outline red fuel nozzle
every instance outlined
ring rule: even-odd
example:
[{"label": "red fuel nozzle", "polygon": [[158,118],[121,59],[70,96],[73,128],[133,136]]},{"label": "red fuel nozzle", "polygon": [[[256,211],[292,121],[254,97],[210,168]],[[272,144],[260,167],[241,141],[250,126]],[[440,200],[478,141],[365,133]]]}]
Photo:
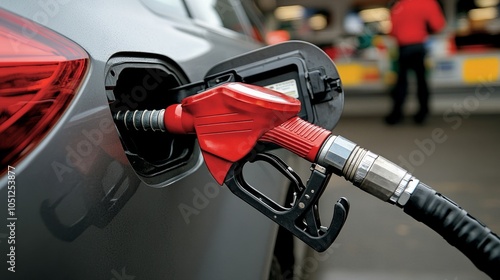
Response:
[{"label": "red fuel nozzle", "polygon": [[207,167],[218,183],[222,185],[227,174],[232,164],[240,160],[249,153],[258,141],[271,142],[283,147],[308,160],[314,162],[322,145],[331,132],[300,119],[297,115],[300,111],[301,105],[299,100],[269,89],[262,87],[239,83],[228,83],[184,99],[181,104],[171,105],[165,110],[164,121],[166,128],[169,132],[182,134],[196,133]]},{"label": "red fuel nozzle", "polygon": [[[338,235],[347,217],[349,205],[345,198],[341,198],[334,204],[334,213],[329,227],[322,226],[317,207],[319,199],[330,179],[331,170],[320,165],[326,158],[336,164],[336,157],[330,158],[327,153],[320,152],[333,145],[322,145],[330,139],[331,132],[301,119],[296,115],[302,110],[299,100],[266,88],[240,83],[227,83],[184,99],[181,104],[171,105],[165,110],[126,111],[115,115],[115,119],[118,123],[122,122],[127,129],[161,131],[182,134],[196,133],[197,138],[207,167],[220,186],[224,183],[234,194],[302,240],[317,251],[324,251],[329,247]],[[243,166],[250,161],[265,161],[290,180],[290,186],[294,191],[294,202],[288,207],[282,206],[258,191],[245,181],[243,174]],[[280,159],[274,155],[266,153],[251,153],[258,141],[274,143],[314,163],[307,185],[303,184],[297,174]]]}]

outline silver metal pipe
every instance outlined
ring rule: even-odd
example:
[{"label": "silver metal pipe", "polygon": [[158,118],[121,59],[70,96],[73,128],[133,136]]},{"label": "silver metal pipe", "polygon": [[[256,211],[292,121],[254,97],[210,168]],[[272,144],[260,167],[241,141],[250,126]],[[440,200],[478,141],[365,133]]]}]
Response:
[{"label": "silver metal pipe", "polygon": [[164,109],[160,110],[140,110],[130,111],[128,110],[124,112],[120,111],[114,115],[114,118],[117,123],[123,123],[124,127],[128,130],[144,131],[148,131],[148,130],[165,132],[166,130],[164,122],[164,116],[165,110]]},{"label": "silver metal pipe", "polygon": [[331,136],[325,143],[318,156],[317,163],[324,166],[332,166],[334,173],[343,177],[361,189],[375,196],[384,201],[403,207],[416,186],[417,179],[404,169],[379,155],[360,147],[351,141],[340,136]]}]

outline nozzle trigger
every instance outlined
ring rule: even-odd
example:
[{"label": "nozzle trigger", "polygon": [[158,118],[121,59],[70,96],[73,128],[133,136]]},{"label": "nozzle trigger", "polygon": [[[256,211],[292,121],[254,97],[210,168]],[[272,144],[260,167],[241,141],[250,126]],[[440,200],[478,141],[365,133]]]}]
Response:
[{"label": "nozzle trigger", "polygon": [[[328,229],[321,225],[318,208],[319,199],[326,187],[332,174],[326,168],[313,168],[311,175],[305,187],[298,175],[279,158],[274,155],[266,153],[259,153],[251,157],[247,157],[233,164],[230,169],[226,177],[225,183],[233,193],[272,220],[289,231],[318,252],[322,252],[329,248],[340,232],[347,218],[349,207],[348,200],[342,197],[338,200],[334,207],[334,214]],[[243,168],[246,163],[263,161],[268,163],[279,171],[291,181],[297,196],[294,203],[289,207],[284,207],[263,194],[246,182],[243,173]]]}]

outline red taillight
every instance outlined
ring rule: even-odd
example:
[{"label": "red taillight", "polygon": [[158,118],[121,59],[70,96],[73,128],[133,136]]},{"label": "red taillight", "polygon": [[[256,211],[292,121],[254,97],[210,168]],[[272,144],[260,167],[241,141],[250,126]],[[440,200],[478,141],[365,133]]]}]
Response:
[{"label": "red taillight", "polygon": [[86,72],[88,61],[88,56],[82,48],[65,38],[41,26],[0,9],[0,174],[6,171],[8,165],[12,165],[34,148],[57,121],[69,104],[82,81]]}]

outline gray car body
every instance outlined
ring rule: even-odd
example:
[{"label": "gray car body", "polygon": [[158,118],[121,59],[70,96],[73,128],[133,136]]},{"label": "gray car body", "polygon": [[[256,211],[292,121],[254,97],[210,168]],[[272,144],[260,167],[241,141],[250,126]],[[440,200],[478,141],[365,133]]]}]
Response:
[{"label": "gray car body", "polygon": [[[103,152],[104,146],[123,150],[112,120],[104,85],[106,62],[114,55],[121,52],[156,54],[175,62],[191,81],[199,81],[215,63],[260,46],[246,37],[231,31],[204,26],[189,18],[169,18],[155,14],[138,0],[102,1],[55,1],[2,1],[0,8],[36,21],[80,45],[90,56],[90,67],[84,81],[67,111],[40,144],[16,166],[16,273],[8,272],[4,264],[0,274],[2,279],[253,279],[266,279],[269,271],[277,226],[214,181],[204,165],[185,178],[170,185],[154,188],[144,184],[127,161],[120,161]],[[42,205],[51,205],[62,200],[56,211],[63,221],[70,224],[82,219],[91,224],[72,241],[61,240],[49,231],[43,217]],[[131,195],[117,211],[108,217],[105,223],[100,222],[107,213],[103,209],[88,211],[89,200],[117,184],[134,189]],[[285,182],[259,165],[254,165],[248,171],[256,184],[271,184],[279,187],[267,190],[267,194],[276,199],[283,199],[285,194]],[[0,181],[1,212],[6,212],[7,182],[5,176]],[[6,259],[7,243],[0,239],[1,259]],[[180,210],[183,206],[192,209],[189,216],[183,215]],[[101,134],[92,141],[86,136],[91,132]],[[79,154],[82,165],[78,167],[72,165]],[[6,232],[5,225],[0,233]]]}]

